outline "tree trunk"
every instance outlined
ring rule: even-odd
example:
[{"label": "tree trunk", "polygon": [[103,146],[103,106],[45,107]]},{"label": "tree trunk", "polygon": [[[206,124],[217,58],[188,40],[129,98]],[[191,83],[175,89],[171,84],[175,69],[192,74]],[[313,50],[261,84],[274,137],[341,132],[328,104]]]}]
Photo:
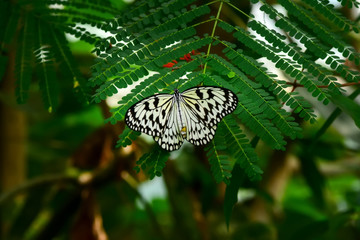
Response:
[{"label": "tree trunk", "polygon": [[[25,114],[17,108],[14,91],[15,91],[15,78],[14,74],[15,58],[15,54],[14,48],[10,48],[8,55],[8,63],[6,71],[0,83],[0,91],[1,95],[0,108],[0,166],[0,192],[6,191],[23,182],[26,175],[26,142],[27,132]],[[2,230],[6,222],[1,221],[0,226]]]}]

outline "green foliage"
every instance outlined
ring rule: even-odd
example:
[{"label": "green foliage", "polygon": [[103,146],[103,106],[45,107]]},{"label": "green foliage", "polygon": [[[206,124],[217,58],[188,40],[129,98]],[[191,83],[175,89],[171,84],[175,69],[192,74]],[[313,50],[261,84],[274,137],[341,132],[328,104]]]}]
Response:
[{"label": "green foliage", "polygon": [[129,145],[131,145],[132,141],[136,139],[140,134],[139,132],[134,131],[127,127],[126,127],[122,133],[119,137],[119,141],[118,139],[116,147],[125,147]]},{"label": "green foliage", "polygon": [[276,67],[284,71],[284,72],[297,80],[307,88],[309,92],[311,92],[313,97],[317,97],[319,101],[323,101],[325,105],[328,104],[329,100],[327,97],[325,92],[316,86],[315,82],[310,79],[310,75],[299,70],[299,65],[291,60],[281,56],[278,49],[264,42],[259,41],[244,30],[239,28],[234,28],[228,24],[223,23],[223,24],[218,25],[228,32],[232,27],[235,31],[234,36],[240,41],[248,47],[254,49],[257,53],[262,55],[274,63],[276,63]]},{"label": "green foliage", "polygon": [[135,167],[135,171],[139,173],[140,169],[140,168],[145,171],[149,174],[150,179],[152,179],[156,176],[161,176],[162,171],[165,166],[165,164],[169,157],[169,153],[165,151],[164,151],[158,146],[156,146],[153,150],[148,153],[146,153],[136,162],[138,166]]},{"label": "green foliage", "polygon": [[[299,5],[297,5],[293,2],[288,0],[280,0],[279,3],[290,13],[296,17],[303,23],[307,25],[309,29],[311,29],[313,33],[317,35],[317,37],[325,43],[335,48],[346,58],[350,60],[355,62],[358,66],[360,63],[359,53],[358,53],[335,35],[331,33],[329,28],[324,25],[313,15],[313,13]],[[326,15],[328,12],[323,11],[319,13]]]},{"label": "green foliage", "polygon": [[359,104],[358,104],[351,99],[341,95],[339,96],[334,96],[332,97],[332,101],[344,112],[351,116],[358,128],[360,128],[360,108]]},{"label": "green foliage", "polygon": [[52,112],[52,109],[57,107],[58,103],[57,97],[59,96],[57,92],[59,88],[56,86],[57,82],[55,81],[56,77],[54,62],[54,58],[51,50],[47,47],[49,42],[48,35],[50,28],[46,25],[38,24],[36,33],[37,33],[38,46],[42,46],[40,48],[35,50],[34,52],[36,60],[37,71],[39,80],[39,84],[45,106],[49,112]]},{"label": "green foliage", "polygon": [[[273,80],[277,77],[275,74],[271,74],[267,73],[267,69],[257,62],[252,58],[243,54],[241,49],[236,50],[231,47],[227,47],[224,51],[226,55],[232,62],[234,64],[245,73],[256,79],[256,80],[275,94],[287,105],[296,110],[299,115],[306,120],[313,122],[315,121],[315,116],[311,107],[304,99],[295,92],[290,93],[286,91],[287,86],[285,81],[277,80]],[[230,43],[222,42],[225,46],[227,45],[231,46]],[[234,71],[239,72],[236,68]],[[274,111],[282,111],[278,109]]]},{"label": "green foliage", "polygon": [[223,129],[219,126],[216,136],[207,146],[205,149],[207,151],[207,155],[209,162],[211,166],[211,170],[217,183],[219,183],[223,181],[228,184],[231,177],[232,163],[231,159],[229,157],[226,153],[226,146]]},{"label": "green foliage", "polygon": [[30,82],[32,77],[33,67],[32,65],[33,61],[33,52],[34,50],[33,43],[35,36],[35,19],[28,15],[27,13],[24,17],[24,25],[23,30],[20,34],[20,41],[19,48],[17,52],[15,69],[17,81],[17,89],[16,87],[17,101],[20,103],[25,103],[28,97],[28,91],[30,86]]},{"label": "green foliage", "polygon": [[354,31],[355,33],[359,33],[359,26],[355,23],[346,18],[339,13],[335,10],[334,10],[332,5],[327,1],[320,1],[320,2],[313,0],[305,0],[304,2],[310,7],[312,7],[318,13],[320,13],[335,25],[343,31],[348,32]]},{"label": "green foliage", "polygon": [[[207,152],[207,156],[211,165],[211,169],[217,182],[223,181],[228,184],[231,177],[231,171],[234,164],[238,164],[247,172],[245,172],[251,180],[260,180],[261,178],[262,171],[256,164],[258,157],[244,134],[243,134],[236,121],[232,116],[226,116],[219,125],[214,139],[205,149]],[[233,164],[231,159],[236,160]]]},{"label": "green foliage", "polygon": [[232,172],[233,174],[230,180],[230,184],[227,186],[224,199],[224,213],[227,226],[229,229],[230,219],[234,205],[237,203],[238,199],[238,193],[240,188],[244,181],[245,177],[243,170],[240,166],[241,165],[235,165]]},{"label": "green foliage", "polygon": [[[60,89],[60,80],[71,86],[75,94],[81,103],[87,103],[90,101],[89,94],[90,91],[84,78],[77,67],[73,54],[69,50],[65,37],[65,33],[71,34],[89,43],[93,44],[100,40],[99,37],[89,33],[82,25],[87,24],[101,28],[103,22],[111,18],[117,13],[116,8],[112,7],[111,3],[107,1],[103,1],[101,5],[91,1],[81,2],[50,0],[44,1],[17,1],[16,2],[1,1],[1,24],[3,30],[0,35],[1,51],[6,52],[12,51],[16,52],[16,62],[15,69],[17,102],[22,104],[26,102],[29,96],[29,91],[32,81],[34,69],[39,78],[38,82],[45,108],[50,112],[56,109],[59,101]],[[1,67],[0,72],[2,77],[4,72],[3,68],[6,62],[5,56],[1,56]],[[56,74],[57,69],[62,74]],[[15,44],[19,47],[14,49]]]},{"label": "green foliage", "polygon": [[[246,136],[242,135],[237,120],[241,121],[249,130],[272,148],[284,150],[287,138],[294,139],[301,137],[301,129],[295,120],[294,115],[314,123],[316,118],[309,102],[298,92],[287,89],[292,84],[300,84],[315,98],[325,104],[331,102],[330,96],[342,96],[342,90],[333,73],[339,73],[347,82],[357,82],[360,78],[358,73],[350,69],[329,50],[334,46],[342,55],[359,65],[359,54],[339,37],[332,34],[333,28],[320,21],[321,14],[338,28],[348,32],[358,32],[357,25],[339,14],[330,6],[324,2],[305,1],[301,4],[285,0],[278,2],[295,17],[293,21],[280,13],[271,6],[261,1],[263,5],[260,10],[277,20],[275,24],[287,33],[275,32],[251,17],[247,26],[265,39],[260,40],[249,32],[220,18],[223,4],[240,12],[230,1],[216,1],[197,6],[191,5],[193,1],[153,1],[138,1],[124,15],[100,26],[104,29],[111,31],[115,35],[98,42],[95,51],[99,57],[93,68],[93,75],[89,82],[97,89],[93,100],[99,102],[117,93],[119,88],[126,88],[134,84],[135,88],[119,102],[119,106],[111,110],[114,115],[108,120],[113,124],[124,119],[127,109],[143,98],[162,92],[170,92],[178,85],[182,90],[185,81],[188,87],[200,84],[226,87],[235,92],[239,98],[238,109],[232,114],[236,120],[225,120],[220,124],[215,139],[205,148],[215,180],[228,182],[232,168],[231,157],[242,167],[251,179],[259,179],[262,172],[256,164],[257,157]],[[260,63],[258,55],[264,57],[274,63],[276,68],[286,74],[292,82],[281,81],[279,76]],[[246,53],[235,44],[213,34],[220,29],[224,30],[247,48]],[[197,27],[209,22],[213,25],[204,36],[200,35]],[[209,16],[210,8],[215,2],[219,2],[217,17]],[[200,54],[192,54],[189,61],[180,61],[182,56],[194,51]],[[223,55],[215,54],[211,51],[214,46],[222,48]],[[285,40],[290,37],[301,41],[288,44]],[[314,60],[318,58],[325,59],[326,66],[321,65]],[[231,144],[225,145],[222,140],[225,136],[231,139]],[[167,63],[175,63],[173,68],[166,67]],[[292,111],[285,111],[284,105],[288,106]],[[309,50],[305,52],[302,48],[302,43]],[[124,136],[130,133],[125,129]]]},{"label": "green foliage", "polygon": [[[257,156],[248,143],[247,137],[241,134],[238,121],[272,148],[284,150],[287,138],[294,139],[301,137],[301,129],[292,114],[314,123],[316,118],[309,102],[295,90],[296,84],[302,85],[315,98],[327,105],[333,99],[341,99],[342,93],[341,87],[334,75],[338,74],[347,81],[357,83],[360,78],[358,73],[351,69],[330,50],[333,47],[355,64],[360,65],[360,55],[342,39],[331,32],[335,30],[358,33],[359,29],[358,25],[344,17],[325,1],[306,0],[301,3],[284,0],[278,1],[292,16],[288,18],[263,1],[252,1],[262,3],[261,10],[272,19],[276,20],[276,26],[282,29],[284,33],[275,32],[250,16],[247,26],[264,38],[260,40],[248,31],[221,18],[222,7],[226,5],[241,14],[242,12],[230,1],[214,1],[199,5],[193,5],[193,0],[156,1],[137,1],[122,17],[113,18],[116,11],[108,1],[104,2],[101,6],[92,2],[59,2],[55,0],[50,0],[43,2],[34,2],[28,10],[16,9],[4,13],[3,18],[10,21],[1,36],[4,50],[14,37],[16,24],[20,26],[16,58],[17,98],[19,103],[26,103],[34,69],[39,79],[39,85],[45,107],[51,112],[58,106],[60,90],[57,71],[58,69],[82,102],[88,102],[89,90],[68,47],[63,32],[72,34],[84,41],[96,45],[94,51],[98,56],[89,83],[96,90],[92,100],[98,103],[117,93],[119,89],[135,85],[134,89],[119,102],[119,106],[111,110],[114,115],[107,120],[114,124],[118,121],[122,121],[128,108],[142,99],[160,92],[170,92],[176,87],[181,89],[202,84],[226,87],[237,94],[239,101],[237,110],[232,114],[236,119],[220,124],[216,138],[206,149],[215,179],[227,181],[231,176],[231,166],[229,159],[234,158],[244,169],[250,178],[259,179],[261,171],[256,165]],[[264,57],[269,60],[292,81],[286,82],[259,61],[259,57]],[[126,128],[116,146],[128,146],[138,135]],[[113,34],[107,38],[101,38],[89,32],[80,24],[88,24]],[[232,43],[214,34],[221,29],[237,40]],[[198,29],[207,23],[214,25],[204,35],[199,35]],[[210,15],[211,8],[216,2],[220,3],[216,18]],[[229,134],[234,142],[226,146],[219,141]],[[211,53],[215,46],[221,48],[223,54]],[[62,8],[50,8],[45,12],[46,6],[60,4]],[[317,57],[325,61],[325,67],[316,62]],[[288,44],[286,38],[293,38],[299,40]],[[176,63],[174,68],[165,67],[166,63]],[[183,56],[191,53],[191,58],[185,61]],[[293,84],[294,89],[290,92],[288,87]],[[289,106],[290,110],[284,110],[283,105]],[[21,7],[28,4],[20,0]],[[239,47],[239,43],[245,47],[246,51]],[[333,103],[343,105],[338,100]],[[1,3],[6,7],[10,3]],[[302,48],[302,44],[306,47],[306,52]]]},{"label": "green foliage", "polygon": [[120,106],[111,110],[113,113],[113,117],[109,120],[113,123],[120,120],[123,120],[126,113],[127,109],[137,102],[143,98],[150,96],[161,89],[172,84],[174,85],[173,80],[179,78],[188,71],[194,70],[198,66],[194,60],[193,62],[185,63],[182,68],[177,71],[162,71],[158,74],[156,74],[148,78],[135,87],[130,94],[126,95],[120,102]]},{"label": "green foliage", "polygon": [[359,8],[360,4],[355,0],[337,0],[342,3],[341,4],[341,5],[346,6],[350,8],[352,8],[354,6],[358,8]]},{"label": "green foliage", "polygon": [[[289,33],[289,35],[300,41],[303,45],[304,44],[308,51],[312,52],[315,56],[325,60],[328,67],[334,70],[347,80],[351,82],[358,82],[359,77],[357,72],[348,68],[342,60],[338,59],[330,49],[331,45],[327,46],[319,41],[314,37],[312,33],[305,32],[299,28],[282,14],[270,6],[265,3],[260,9],[269,15],[269,17],[275,20],[276,19],[275,25],[280,28]],[[299,58],[304,54],[295,54],[297,51],[292,50],[291,45],[286,45],[281,41],[275,38],[271,38],[273,43],[277,45],[281,45],[285,51],[289,51],[289,55],[292,55],[294,60],[296,60],[299,64],[303,64],[298,60],[302,59],[304,67],[309,68],[313,76],[317,77],[319,74],[319,80],[324,81],[325,85],[334,80],[330,73],[325,69],[310,61],[306,58]],[[336,91],[334,87],[335,82],[332,86],[332,90]],[[261,31],[258,26],[256,31]],[[266,31],[263,28],[262,31]]]},{"label": "green foliage", "polygon": [[[230,151],[230,154],[245,171],[245,172],[251,180],[260,180],[263,172],[256,164],[258,160],[258,158],[253,148],[246,137],[242,132],[237,126],[235,119],[230,116],[223,120],[223,125],[225,136],[224,134],[224,139],[226,139],[227,147]],[[235,145],[237,147],[231,147]]]}]

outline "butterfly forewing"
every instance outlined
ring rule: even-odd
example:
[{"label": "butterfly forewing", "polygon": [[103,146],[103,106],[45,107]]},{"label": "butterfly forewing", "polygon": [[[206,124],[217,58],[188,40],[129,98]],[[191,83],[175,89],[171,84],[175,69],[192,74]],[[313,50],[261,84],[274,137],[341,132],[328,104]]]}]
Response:
[{"label": "butterfly forewing", "polygon": [[175,89],[176,94],[172,95],[166,94],[159,94],[146,98],[129,108],[126,114],[125,119],[126,123],[131,129],[145,133],[154,137],[155,141],[165,150],[172,151],[180,148],[185,139],[195,145],[205,145],[213,139],[216,130],[217,124],[226,115],[235,110],[238,100],[235,94],[231,91],[227,89],[218,87],[193,87],[179,94]]},{"label": "butterfly forewing", "polygon": [[223,117],[228,114],[235,110],[238,100],[235,94],[231,91],[227,89],[218,87],[196,87],[184,91],[181,95],[189,109],[200,119],[208,126],[213,126],[220,122]]},{"label": "butterfly forewing", "polygon": [[144,99],[134,105],[130,108],[128,110],[125,117],[125,121],[128,126],[135,131],[139,131],[152,136],[161,136],[164,129],[169,119],[169,115],[173,106],[173,100],[174,96],[169,94],[159,94]]}]

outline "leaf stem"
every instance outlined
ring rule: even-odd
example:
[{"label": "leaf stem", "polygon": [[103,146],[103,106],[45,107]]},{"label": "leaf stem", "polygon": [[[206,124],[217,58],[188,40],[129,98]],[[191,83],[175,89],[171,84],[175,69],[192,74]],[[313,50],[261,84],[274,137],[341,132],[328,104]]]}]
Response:
[{"label": "leaf stem", "polygon": [[[215,32],[220,15],[223,4],[223,1],[221,1],[218,10],[215,20],[212,31],[211,36],[211,38],[214,38]],[[211,48],[212,46],[212,42],[208,45],[208,49],[206,55],[206,59],[210,54]],[[204,69],[203,68],[203,73],[205,74],[207,66],[207,62],[205,62]]]},{"label": "leaf stem", "polygon": [[[309,148],[310,150],[313,149],[320,138],[332,124],[336,119],[342,112],[343,111],[339,108],[336,108],[327,119],[320,129],[319,129],[314,138]],[[354,99],[360,94],[360,88],[359,88],[351,94],[350,95],[348,98],[353,100]]]},{"label": "leaf stem", "polygon": [[[342,87],[353,86],[360,85],[360,81],[356,82],[346,83],[338,85],[338,87]],[[304,87],[304,85],[300,84],[299,84],[296,82],[286,82],[287,85],[290,85],[294,87],[292,88],[300,87]],[[327,88],[330,86],[328,85],[317,85],[318,88]]]},{"label": "leaf stem", "polygon": [[247,14],[243,11],[234,5],[230,2],[228,2],[226,3],[237,11],[241,13],[245,16],[249,18],[250,19],[255,19],[253,17]]}]

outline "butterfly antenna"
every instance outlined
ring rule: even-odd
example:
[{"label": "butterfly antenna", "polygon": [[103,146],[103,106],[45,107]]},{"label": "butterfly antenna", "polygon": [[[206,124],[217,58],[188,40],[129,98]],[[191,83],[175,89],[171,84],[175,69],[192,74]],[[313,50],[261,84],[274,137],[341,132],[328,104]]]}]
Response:
[{"label": "butterfly antenna", "polygon": [[176,89],[178,89],[181,78],[179,79],[178,80],[176,86],[175,90]]},{"label": "butterfly antenna", "polygon": [[[200,55],[200,56],[196,58],[196,62],[197,61],[201,64],[199,66],[202,71],[204,67],[203,60],[203,54],[201,53],[197,54]],[[200,82],[202,83],[198,84],[202,86],[203,84],[203,82]]]},{"label": "butterfly antenna", "polygon": [[200,68],[203,69],[204,68],[203,59],[203,55],[201,54],[199,55],[201,56],[196,59],[200,62]]}]

